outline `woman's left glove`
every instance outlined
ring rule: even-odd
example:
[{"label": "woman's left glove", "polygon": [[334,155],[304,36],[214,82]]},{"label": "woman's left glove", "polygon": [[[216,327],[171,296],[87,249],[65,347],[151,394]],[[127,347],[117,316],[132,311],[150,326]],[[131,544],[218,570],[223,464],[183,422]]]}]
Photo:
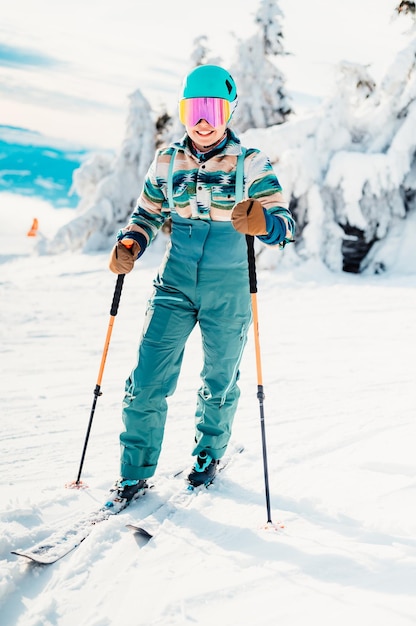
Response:
[{"label": "woman's left glove", "polygon": [[234,229],[241,233],[256,236],[268,234],[267,219],[270,217],[259,201],[254,199],[249,199],[238,202],[233,208],[231,214],[231,221]]}]

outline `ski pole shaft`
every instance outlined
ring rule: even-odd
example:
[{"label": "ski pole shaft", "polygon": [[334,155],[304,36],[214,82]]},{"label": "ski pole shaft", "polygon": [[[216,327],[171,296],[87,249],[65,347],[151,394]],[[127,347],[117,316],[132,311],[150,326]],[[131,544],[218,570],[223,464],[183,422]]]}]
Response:
[{"label": "ski pole shaft", "polygon": [[101,390],[101,384],[111,336],[115,317],[117,315],[125,274],[120,274],[117,278],[113,299],[110,312],[110,317],[102,356],[96,385],[94,391],[94,396],[82,452],[80,464],[75,485],[79,485],[89,439],[94,415],[97,402],[99,396],[102,395]]},{"label": "ski pole shaft", "polygon": [[257,282],[254,247],[254,237],[251,235],[246,235],[248,257],[249,279],[253,319],[254,338],[256,359],[257,381],[257,396],[259,403],[262,447],[264,475],[265,492],[267,515],[267,523],[272,524],[271,515],[269,480],[267,454],[266,436],[264,406],[264,390],[262,376],[262,370],[260,346],[257,299]]}]

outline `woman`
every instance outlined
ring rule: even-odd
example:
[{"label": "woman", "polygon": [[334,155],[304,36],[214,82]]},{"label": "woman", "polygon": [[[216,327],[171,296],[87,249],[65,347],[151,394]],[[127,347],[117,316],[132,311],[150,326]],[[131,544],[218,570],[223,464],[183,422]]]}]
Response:
[{"label": "woman", "polygon": [[293,240],[294,222],[283,201],[281,188],[268,158],[257,149],[245,149],[228,125],[237,106],[237,92],[234,80],[224,68],[212,64],[196,67],[185,79],[179,106],[179,117],[187,132],[182,140],[158,151],[145,179],[143,189],[127,226],[120,231],[110,259],[110,269],[117,274],[128,273],[169,217],[172,221],[171,238],[164,260],[154,283],[154,291],[148,306],[136,364],[126,383],[123,413],[124,430],[121,434],[121,477],[113,489],[108,506],[128,501],[144,492],[147,479],[155,473],[162,443],[167,412],[167,398],[175,391],[187,339],[196,324],[200,326],[204,359],[195,417],[195,441],[192,453],[196,458],[188,477],[190,485],[209,484],[214,478],[218,462],[226,450],[239,397],[238,372],[251,320],[251,307],[245,234],[257,235],[266,244],[283,246]]}]

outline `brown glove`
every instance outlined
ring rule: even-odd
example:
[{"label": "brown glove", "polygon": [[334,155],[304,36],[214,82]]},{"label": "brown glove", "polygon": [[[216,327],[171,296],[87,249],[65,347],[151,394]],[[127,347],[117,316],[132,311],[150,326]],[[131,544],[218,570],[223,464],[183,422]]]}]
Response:
[{"label": "brown glove", "polygon": [[128,274],[133,268],[135,260],[136,260],[141,249],[139,244],[135,241],[131,239],[125,239],[117,242],[111,253],[109,261],[109,269],[116,274]]},{"label": "brown glove", "polygon": [[231,215],[231,221],[233,226],[238,232],[249,235],[267,235],[266,220],[264,208],[258,200],[252,199],[249,199],[238,202],[233,208]]}]

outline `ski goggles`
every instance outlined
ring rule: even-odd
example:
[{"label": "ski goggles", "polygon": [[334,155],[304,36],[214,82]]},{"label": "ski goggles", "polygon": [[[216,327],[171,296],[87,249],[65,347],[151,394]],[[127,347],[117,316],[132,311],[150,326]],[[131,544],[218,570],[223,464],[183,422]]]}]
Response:
[{"label": "ski goggles", "polygon": [[230,102],[226,99],[210,97],[198,97],[194,98],[184,98],[179,101],[179,117],[182,125],[191,127],[196,126],[201,119],[205,120],[213,127],[218,127],[227,123],[230,119],[237,105],[237,100]]}]

